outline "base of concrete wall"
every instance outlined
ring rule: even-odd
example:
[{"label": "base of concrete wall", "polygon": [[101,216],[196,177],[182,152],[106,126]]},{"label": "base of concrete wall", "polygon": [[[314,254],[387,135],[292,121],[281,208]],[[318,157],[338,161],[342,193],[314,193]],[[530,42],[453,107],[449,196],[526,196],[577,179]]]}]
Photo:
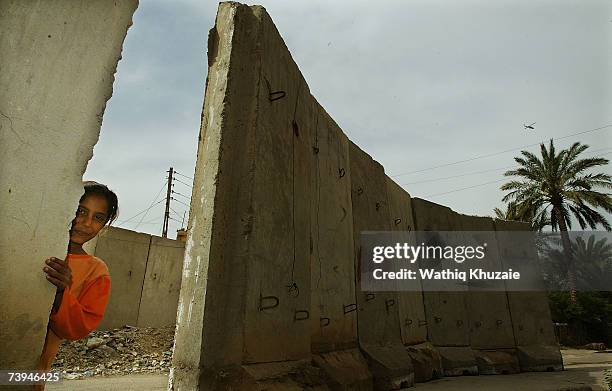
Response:
[{"label": "base of concrete wall", "polygon": [[422,343],[422,344],[407,346],[406,349],[412,360],[415,377],[415,382],[425,382],[443,377],[443,371],[441,357],[438,351],[429,343]]},{"label": "base of concrete wall", "polygon": [[312,366],[309,360],[301,360],[299,361],[288,361],[235,366],[217,369],[213,371],[209,370],[203,371],[198,389],[211,390],[256,391],[296,391],[306,389],[316,391],[326,391],[330,390],[326,376],[322,369]]},{"label": "base of concrete wall", "polygon": [[469,347],[442,347],[436,346],[437,349],[441,357],[444,376],[478,375],[478,368],[475,356],[473,350]]},{"label": "base of concrete wall", "polygon": [[411,357],[403,346],[380,346],[368,344],[363,344],[361,348],[364,355],[368,361],[374,380],[374,390],[397,390],[415,385],[414,384],[414,370]]},{"label": "base of concrete wall", "polygon": [[476,358],[478,369],[480,375],[489,375],[512,374],[520,373],[520,367],[517,353],[515,349],[508,349],[506,350],[494,350],[496,351],[488,350],[489,351],[481,350],[474,350],[474,354]]},{"label": "base of concrete wall", "polygon": [[519,346],[517,349],[521,372],[563,371],[563,360],[558,346],[532,345],[530,346]]},{"label": "base of concrete wall", "polygon": [[358,348],[340,351],[336,351],[313,355],[313,360],[314,364],[323,370],[329,379],[329,385],[331,389],[336,389],[356,391],[370,391],[373,387],[373,380],[366,361]]}]

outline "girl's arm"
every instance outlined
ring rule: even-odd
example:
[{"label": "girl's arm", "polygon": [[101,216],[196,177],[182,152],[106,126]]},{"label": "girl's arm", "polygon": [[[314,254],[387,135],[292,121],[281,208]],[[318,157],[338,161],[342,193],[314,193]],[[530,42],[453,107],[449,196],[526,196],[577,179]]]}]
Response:
[{"label": "girl's arm", "polygon": [[64,290],[57,289],[53,304],[51,312],[51,314],[53,314],[57,312],[61,303],[63,296],[63,292]]},{"label": "girl's arm", "polygon": [[97,327],[103,316],[110,294],[111,283],[109,275],[104,275],[97,278],[84,288],[79,298],[75,297],[67,286],[60,295],[56,293],[56,300],[59,296],[60,303],[56,312],[51,314],[49,326],[60,338],[75,340],[84,338]]}]

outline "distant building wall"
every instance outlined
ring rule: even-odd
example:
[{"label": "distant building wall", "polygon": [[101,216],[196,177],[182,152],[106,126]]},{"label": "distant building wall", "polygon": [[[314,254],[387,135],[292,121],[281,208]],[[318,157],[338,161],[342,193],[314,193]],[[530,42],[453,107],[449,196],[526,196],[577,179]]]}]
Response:
[{"label": "distant building wall", "polygon": [[184,246],[183,242],[119,228],[111,227],[99,235],[96,242],[90,244],[88,250],[107,264],[111,277],[111,297],[103,319],[97,329],[104,330],[121,327],[125,324],[142,327],[157,327],[175,324],[178,297],[180,289]]}]

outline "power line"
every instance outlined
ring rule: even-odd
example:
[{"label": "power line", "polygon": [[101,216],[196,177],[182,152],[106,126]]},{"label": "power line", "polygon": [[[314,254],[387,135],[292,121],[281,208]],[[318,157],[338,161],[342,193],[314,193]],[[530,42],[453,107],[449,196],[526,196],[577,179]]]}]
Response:
[{"label": "power line", "polygon": [[[470,158],[448,163],[447,163],[418,170],[411,171],[399,174],[391,175],[389,177],[397,177],[410,174],[427,171],[439,168],[467,162],[498,155],[519,150],[526,148],[528,148],[542,144],[543,142],[531,144],[520,147],[477,156]],[[573,133],[562,137],[552,138],[554,140],[559,140],[564,139],[578,135],[596,131],[607,128],[612,127],[612,123],[604,126],[597,128],[579,132]]]},{"label": "power line", "polygon": [[152,220],[151,220],[141,223],[143,225],[155,224],[159,224],[159,219],[157,218]]},{"label": "power line", "polygon": [[506,179],[508,178],[503,178],[495,181],[491,181],[471,186],[452,190],[445,192],[433,194],[430,194],[423,197],[433,197],[438,196],[465,190],[474,188],[486,185],[500,182],[508,180]]},{"label": "power line", "polygon": [[189,199],[191,198],[179,192],[177,192],[173,190],[172,191],[173,194],[177,194],[187,199],[187,200],[191,200]]},{"label": "power line", "polygon": [[176,178],[173,178],[174,181],[181,183],[184,185],[188,186],[188,187],[192,188],[193,186],[182,181]]},{"label": "power line", "polygon": [[184,216],[182,216],[172,208],[170,206],[170,211],[172,211],[177,217],[181,218]]},{"label": "power line", "polygon": [[191,206],[183,202],[172,197],[171,196],[171,200],[175,201],[184,205],[188,207],[189,207]]},{"label": "power line", "polygon": [[155,203],[162,190],[163,190],[167,183],[167,180],[162,186],[154,198],[150,206],[133,216],[126,220],[120,221],[119,220],[118,224],[124,224],[129,221],[140,215],[149,211],[152,207],[161,202],[165,200],[165,199],[160,200],[159,202]]},{"label": "power line", "polygon": [[503,170],[504,169],[508,169],[516,167],[517,166],[505,166],[507,167],[502,167],[498,168],[479,171],[461,174],[453,176],[438,178],[427,180],[412,182],[405,183],[400,185],[401,186],[424,183],[434,182],[442,180],[453,179],[459,177],[468,176],[487,172]]},{"label": "power line", "polygon": [[[470,189],[494,183],[505,181],[510,179],[506,178],[498,179],[500,180],[486,182],[470,186],[456,189],[445,192],[427,195],[423,197],[432,197],[456,192]],[[598,156],[603,156],[607,155],[612,154],[612,151],[602,154]],[[609,148],[604,148],[600,150],[604,150]]]},{"label": "power line", "polygon": [[[415,184],[428,183],[451,179],[483,173],[501,170],[506,169],[517,169],[519,166],[513,165],[514,166],[509,166],[491,169],[472,172],[445,177],[437,178],[426,180],[404,183],[399,186],[405,186]],[[584,152],[593,153],[609,150],[611,148],[602,148],[589,151]],[[600,154],[599,156],[607,155],[605,154]],[[587,156],[590,157],[596,157],[594,156]]]},{"label": "power line", "polygon": [[176,171],[174,171],[174,173],[186,178],[189,179],[193,180],[193,178],[180,173]]}]

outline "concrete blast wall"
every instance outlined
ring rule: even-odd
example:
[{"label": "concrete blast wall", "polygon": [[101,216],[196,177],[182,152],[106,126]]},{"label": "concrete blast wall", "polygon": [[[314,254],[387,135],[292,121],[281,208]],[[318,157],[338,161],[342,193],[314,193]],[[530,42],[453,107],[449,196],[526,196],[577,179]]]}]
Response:
[{"label": "concrete blast wall", "polygon": [[98,329],[108,329],[125,325],[137,325],[141,291],[142,290],[150,243],[150,235],[135,232],[116,228],[108,231],[98,238],[94,254],[106,262],[108,267],[112,282],[111,295],[104,317],[100,324]]},{"label": "concrete blast wall", "polygon": [[[517,282],[510,280],[506,282],[508,302],[512,320],[514,339],[517,350],[521,371],[542,371],[559,370],[563,368],[562,360],[554,332],[546,293],[543,288],[536,292],[513,291],[512,286]],[[516,257],[524,260],[524,265],[531,266],[530,274],[535,275],[539,274],[534,234],[529,237],[524,246],[516,247],[516,240],[510,237],[513,231],[530,231],[529,224],[510,221],[495,220],[495,225],[497,240],[499,244],[499,253],[503,263],[504,257]]]},{"label": "concrete blast wall", "polygon": [[140,299],[137,326],[142,327],[156,327],[174,325],[176,321],[176,316],[182,271],[182,262],[184,254],[184,242],[156,236],[152,236],[147,263]]},{"label": "concrete blast wall", "polygon": [[[412,197],[386,176],[383,167],[348,139],[310,93],[306,83],[268,14],[260,6],[250,7],[236,3],[220,3],[215,26],[209,33],[209,65],[179,302],[170,389],[237,390],[276,389],[397,389],[444,375],[499,373],[517,368],[516,329],[509,316],[522,309],[504,294],[488,295],[461,284],[453,292],[363,292],[360,288],[360,235],[361,231],[440,230],[450,231],[499,229],[491,220],[459,215],[446,207]],[[550,315],[525,316],[523,328],[544,324],[551,326]],[[540,353],[542,344],[524,339],[526,357],[532,357],[529,348]],[[485,309],[491,305],[499,306],[489,314]],[[466,234],[462,241],[479,240]]]},{"label": "concrete blast wall", "polygon": [[184,243],[179,241],[114,227],[108,227],[86,246],[86,251],[99,257],[107,264],[112,282],[110,299],[103,319],[98,327],[99,330],[106,330],[129,325],[141,327],[158,327],[174,325],[176,320],[176,312],[180,288]]},{"label": "concrete blast wall", "polygon": [[69,225],[83,190],[81,180],[97,140],[106,103],[111,96],[115,70],[120,57],[123,41],[138,1],[19,1],[3,0],[0,4],[0,92],[0,268],[0,369],[19,369],[34,368],[43,346],[48,318],[55,290],[42,273],[43,260],[48,256],[65,257]]}]

